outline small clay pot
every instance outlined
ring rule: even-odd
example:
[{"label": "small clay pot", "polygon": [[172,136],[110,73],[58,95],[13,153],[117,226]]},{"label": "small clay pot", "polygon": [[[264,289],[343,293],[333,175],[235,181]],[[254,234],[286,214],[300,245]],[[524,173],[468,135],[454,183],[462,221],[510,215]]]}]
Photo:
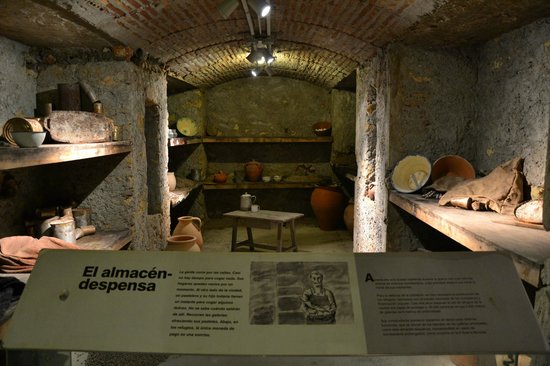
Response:
[{"label": "small clay pot", "polygon": [[263,168],[262,165],[258,162],[254,160],[250,161],[245,164],[245,174],[246,180],[253,182],[261,181],[260,180],[263,172]]},{"label": "small clay pot", "polygon": [[215,173],[213,178],[214,182],[219,183],[224,183],[227,181],[228,175],[224,172],[220,170],[216,173]]}]

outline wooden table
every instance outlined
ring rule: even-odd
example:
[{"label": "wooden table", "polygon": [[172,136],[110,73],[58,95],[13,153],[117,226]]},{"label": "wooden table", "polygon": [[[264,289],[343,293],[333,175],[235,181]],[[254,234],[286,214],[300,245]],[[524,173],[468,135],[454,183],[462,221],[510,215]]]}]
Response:
[{"label": "wooden table", "polygon": [[[301,213],[296,213],[276,211],[262,210],[256,212],[239,210],[226,213],[223,215],[233,218],[231,252],[240,246],[248,246],[250,251],[254,251],[255,247],[274,250],[279,252],[286,251],[297,251],[297,247],[295,229],[295,219],[305,216]],[[277,246],[267,244],[255,243],[253,239],[252,228],[270,229],[277,225]],[[282,227],[287,225],[289,224],[291,242],[289,247],[283,247]],[[237,242],[237,233],[239,222],[246,226],[247,234],[247,240]]]}]

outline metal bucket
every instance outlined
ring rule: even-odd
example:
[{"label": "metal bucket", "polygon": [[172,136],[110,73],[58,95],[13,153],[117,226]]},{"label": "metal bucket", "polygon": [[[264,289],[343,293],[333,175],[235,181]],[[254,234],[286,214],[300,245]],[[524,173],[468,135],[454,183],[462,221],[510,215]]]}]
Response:
[{"label": "metal bucket", "polygon": [[76,243],[75,223],[73,218],[63,217],[57,220],[50,222],[51,226],[53,227],[53,231],[54,237],[58,238],[65,241],[72,243]]}]

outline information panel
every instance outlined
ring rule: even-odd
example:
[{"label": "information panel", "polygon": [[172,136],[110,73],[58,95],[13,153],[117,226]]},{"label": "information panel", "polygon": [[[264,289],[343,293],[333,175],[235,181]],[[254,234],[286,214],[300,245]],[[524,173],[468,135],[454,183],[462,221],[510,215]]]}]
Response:
[{"label": "information panel", "polygon": [[353,356],[370,355],[490,353],[543,353],[548,351],[544,338],[514,267],[509,258],[497,253],[391,253],[369,254],[253,253],[217,253],[48,250],[41,254],[18,305],[4,344],[7,349],[33,349],[221,355],[346,355]]}]

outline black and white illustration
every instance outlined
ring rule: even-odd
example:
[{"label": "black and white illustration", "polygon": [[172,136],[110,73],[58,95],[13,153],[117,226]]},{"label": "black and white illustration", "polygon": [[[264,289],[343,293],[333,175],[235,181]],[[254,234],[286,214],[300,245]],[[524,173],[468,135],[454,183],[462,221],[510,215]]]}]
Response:
[{"label": "black and white illustration", "polygon": [[354,318],[350,289],[348,266],[346,262],[251,262],[249,319],[251,324],[263,325],[316,324],[349,324],[353,322]]}]

